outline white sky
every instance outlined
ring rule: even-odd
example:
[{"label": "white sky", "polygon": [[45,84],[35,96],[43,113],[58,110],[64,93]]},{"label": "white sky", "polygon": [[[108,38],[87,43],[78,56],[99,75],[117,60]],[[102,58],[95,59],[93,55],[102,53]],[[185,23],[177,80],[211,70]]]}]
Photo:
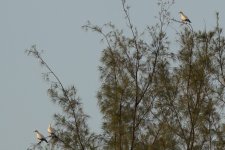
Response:
[{"label": "white sky", "polygon": [[[101,125],[101,120],[96,101],[96,93],[100,85],[99,78],[98,68],[101,51],[104,47],[104,44],[100,43],[100,36],[95,33],[90,32],[86,32],[80,28],[89,20],[95,24],[102,25],[110,21],[120,28],[126,25],[123,19],[124,15],[121,8],[121,0],[21,0],[0,0],[0,42],[0,109],[0,148],[4,150],[24,150],[32,143],[36,142],[33,131],[37,129],[45,135],[47,134],[46,129],[49,123],[53,121],[52,117],[55,112],[59,112],[58,107],[51,103],[47,95],[47,91],[48,86],[42,79],[41,74],[43,70],[38,64],[36,60],[25,55],[24,50],[31,47],[35,43],[39,49],[45,51],[43,55],[45,59],[61,79],[65,86],[75,85],[78,90],[78,94],[81,98],[84,104],[84,109],[91,117],[89,121],[90,128],[94,131],[100,131]],[[220,11],[220,21],[221,25],[225,26],[225,1],[219,0],[192,0],[184,1],[178,0],[171,9],[171,13],[174,18],[179,19],[178,11],[182,10],[191,19],[194,30],[203,29],[206,23],[207,29],[212,29],[215,25],[215,12]],[[144,26],[155,24],[156,20],[154,17],[157,13],[157,9],[156,0],[128,0],[131,6],[131,18],[142,32]],[[178,30],[182,30],[178,25]]]}]

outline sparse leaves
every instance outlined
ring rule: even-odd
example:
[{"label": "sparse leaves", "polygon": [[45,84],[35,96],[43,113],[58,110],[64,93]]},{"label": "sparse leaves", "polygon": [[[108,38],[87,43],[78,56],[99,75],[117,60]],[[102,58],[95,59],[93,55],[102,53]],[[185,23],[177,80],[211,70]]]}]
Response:
[{"label": "sparse leaves", "polygon": [[140,34],[132,21],[129,12],[130,10],[126,0],[121,0],[126,23],[131,35],[129,36],[110,22],[101,26],[94,25],[89,22],[82,27],[87,31],[90,30],[96,32],[102,36],[102,41],[106,42],[105,48],[102,50],[101,63],[99,67],[101,83],[101,86],[97,94],[98,104],[103,117],[102,128],[104,132],[100,135],[90,132],[86,121],[88,117],[83,111],[81,100],[77,95],[76,87],[72,86],[66,88],[44,60],[43,60],[35,45],[25,52],[29,55],[34,56],[47,71],[43,74],[43,78],[50,83],[48,94],[52,101],[59,105],[62,109],[62,114],[55,114],[54,116],[58,139],[53,140],[52,144],[62,149],[97,149],[104,149],[108,150],[115,149],[137,150],[141,149],[158,150],[164,149],[169,150],[178,150],[185,149],[189,150],[214,149],[225,149],[224,134],[225,134],[223,114],[225,102],[224,98],[225,82],[225,70],[224,66],[225,62],[225,39],[222,28],[219,25],[219,14],[217,13],[217,19],[216,26],[213,30],[207,31],[194,31],[190,25],[186,25],[179,34],[176,35],[179,40],[175,42],[178,48],[175,52],[171,47],[167,32],[172,20],[180,24],[181,22],[171,18],[169,10],[175,1],[163,0],[158,0],[158,4],[160,8],[158,16],[158,22],[154,25],[147,26],[145,30],[149,36],[149,39],[144,38],[145,33]]}]

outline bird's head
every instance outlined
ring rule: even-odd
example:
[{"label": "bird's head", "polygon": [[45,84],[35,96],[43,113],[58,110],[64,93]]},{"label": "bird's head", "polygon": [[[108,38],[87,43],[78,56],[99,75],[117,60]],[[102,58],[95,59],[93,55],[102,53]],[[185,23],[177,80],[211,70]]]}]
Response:
[{"label": "bird's head", "polygon": [[183,14],[183,12],[181,11],[178,13]]},{"label": "bird's head", "polygon": [[37,133],[38,133],[38,130],[33,131]]}]

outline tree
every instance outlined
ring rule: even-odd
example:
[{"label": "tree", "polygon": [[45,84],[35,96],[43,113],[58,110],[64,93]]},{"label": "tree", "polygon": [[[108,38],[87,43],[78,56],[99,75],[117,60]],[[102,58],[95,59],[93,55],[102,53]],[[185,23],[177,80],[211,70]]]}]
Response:
[{"label": "tree", "polygon": [[[52,145],[60,148],[69,149],[96,149],[121,150],[125,149],[136,150],[142,149],[155,150],[179,150],[184,149],[188,150],[221,149],[225,149],[225,141],[224,136],[225,132],[223,116],[225,77],[224,69],[225,59],[225,40],[222,30],[219,25],[219,15],[217,12],[217,22],[215,28],[209,31],[193,31],[191,24],[186,24],[171,18],[169,11],[174,2],[170,1],[158,0],[160,10],[158,16],[158,24],[146,27],[145,33],[140,33],[135,26],[129,14],[129,7],[125,0],[121,0],[127,26],[132,36],[125,35],[123,30],[118,29],[111,22],[101,27],[94,25],[89,22],[83,26],[84,29],[91,30],[100,34],[106,43],[106,47],[102,52],[101,61],[101,65],[99,66],[101,85],[97,95],[98,103],[104,120],[102,124],[103,132],[101,136],[90,132],[86,122],[87,116],[82,110],[81,102],[76,95],[76,90],[74,86],[66,89],[55,74],[42,58],[34,46],[26,52],[38,58],[43,66],[47,69],[49,73],[45,74],[46,79],[52,84],[48,92],[53,101],[59,103],[65,114],[56,114],[55,117],[57,127],[58,138],[53,140]],[[170,44],[171,42],[167,33],[170,26],[174,24],[182,24],[182,31],[176,32],[178,49],[176,51]],[[55,80],[49,80],[49,75],[52,75]],[[149,39],[145,39],[144,34],[148,34]],[[109,32],[105,32],[106,28]]]},{"label": "tree", "polygon": [[149,44],[143,40],[131,21],[125,1],[122,1],[125,16],[128,23],[128,27],[132,33],[132,37],[126,37],[123,32],[117,29],[111,24],[107,25],[112,30],[106,34],[100,27],[89,24],[85,27],[101,34],[107,43],[107,48],[103,50],[102,61],[102,65],[100,68],[102,82],[102,86],[98,94],[99,104],[105,120],[103,127],[108,137],[106,143],[108,149],[186,149],[190,150],[195,149],[213,149],[215,142],[219,144],[222,149],[223,145],[222,130],[223,125],[220,106],[223,106],[223,99],[224,87],[218,79],[223,79],[223,65],[224,37],[221,37],[222,29],[219,28],[219,24],[211,31],[202,31],[194,32],[189,24],[184,24],[184,30],[178,34],[180,39],[177,44],[181,45],[176,55],[176,64],[172,63],[173,54],[170,50],[165,27],[173,21],[180,22],[170,18],[168,10],[171,3],[160,1],[161,10],[159,14],[159,23],[153,28],[148,27],[152,43]]},{"label": "tree", "polygon": [[192,150],[193,149],[213,149],[213,141],[218,141],[217,137],[221,132],[222,121],[221,118],[220,107],[224,102],[220,100],[222,92],[217,91],[219,85],[217,77],[218,73],[217,69],[219,69],[217,62],[215,62],[215,57],[217,54],[216,46],[218,41],[218,26],[213,31],[205,32],[207,31],[191,33],[187,28],[181,33],[180,42],[181,46],[178,55],[178,62],[179,66],[173,71],[171,78],[166,78],[166,81],[169,88],[160,88],[158,92],[161,93],[169,93],[167,94],[160,94],[159,101],[161,113],[159,112],[167,126],[172,132],[171,134],[175,136],[177,140],[177,145],[182,149]]},{"label": "tree", "polygon": [[[89,117],[83,112],[82,105],[80,99],[76,94],[76,90],[74,86],[66,88],[64,86],[56,74],[52,70],[49,66],[43,59],[40,52],[37,50],[35,45],[30,48],[31,49],[26,50],[26,53],[33,56],[38,59],[41,65],[47,69],[47,72],[43,74],[45,80],[50,83],[50,87],[48,90],[48,94],[52,101],[57,104],[62,108],[63,114],[55,114],[54,117],[56,123],[57,129],[57,136],[51,137],[51,141],[53,148],[75,150],[96,149],[96,143],[98,136],[93,133],[90,133],[89,129],[85,120]],[[37,147],[35,144],[33,148]],[[40,149],[40,144],[39,147]]]},{"label": "tree", "polygon": [[[104,33],[102,28],[88,24],[84,27],[87,29],[91,29],[101,34],[107,43],[107,47],[103,52],[101,62],[102,60],[102,66],[100,68],[102,83],[102,87],[98,94],[99,105],[105,120],[103,124],[103,128],[108,138],[106,139],[107,146],[104,148],[113,149],[135,149],[136,146],[140,149],[145,149],[149,146],[144,140],[147,135],[143,134],[145,132],[147,133],[149,129],[149,125],[154,127],[154,115],[150,112],[154,110],[154,103],[155,99],[154,90],[155,89],[154,84],[157,72],[161,66],[166,65],[172,55],[168,51],[168,45],[167,36],[163,30],[168,23],[168,10],[163,8],[161,9],[160,16],[160,23],[155,26],[147,28],[150,38],[151,43],[147,43],[144,39],[142,39],[139,33],[132,23],[129,14],[129,8],[124,0],[122,4],[127,23],[133,37],[126,37],[121,30],[115,29],[114,25],[110,24],[106,25],[112,30],[108,33]],[[162,8],[168,4],[161,2]],[[152,138],[156,136],[151,134]]]}]

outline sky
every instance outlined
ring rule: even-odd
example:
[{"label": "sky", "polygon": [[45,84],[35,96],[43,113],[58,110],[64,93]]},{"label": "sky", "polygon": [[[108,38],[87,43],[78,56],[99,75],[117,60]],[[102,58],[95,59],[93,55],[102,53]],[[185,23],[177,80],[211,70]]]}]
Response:
[{"label": "sky", "polygon": [[[100,86],[98,67],[100,64],[101,51],[105,48],[105,44],[100,42],[101,36],[92,32],[86,32],[80,27],[86,24],[88,20],[97,25],[101,26],[107,22],[111,22],[121,29],[127,26],[124,20],[124,15],[121,4],[121,0],[21,0],[0,0],[0,17],[1,21],[0,26],[0,107],[0,142],[0,148],[6,150],[26,150],[31,144],[36,142],[35,135],[33,131],[37,129],[46,136],[49,122],[54,124],[53,114],[61,111],[59,107],[51,102],[47,94],[47,89],[49,85],[43,80],[41,75],[44,70],[39,65],[36,59],[26,55],[24,51],[35,44],[39,50],[44,50],[43,57],[59,77],[65,86],[65,87],[73,85],[77,88],[79,96],[83,102],[84,110],[91,117],[88,121],[90,129],[95,132],[101,132],[101,123],[102,119],[97,104],[96,94]],[[203,28],[212,29],[215,25],[215,13],[220,11],[220,23],[223,28],[225,25],[225,1],[219,0],[177,0],[170,10],[172,18],[179,19],[178,11],[182,10],[189,17],[192,22],[193,29],[196,31]],[[147,25],[154,25],[157,21],[155,17],[158,13],[157,0],[127,0],[131,8],[130,11],[132,21],[142,32]],[[175,27],[179,30],[183,30],[178,26]]]}]

